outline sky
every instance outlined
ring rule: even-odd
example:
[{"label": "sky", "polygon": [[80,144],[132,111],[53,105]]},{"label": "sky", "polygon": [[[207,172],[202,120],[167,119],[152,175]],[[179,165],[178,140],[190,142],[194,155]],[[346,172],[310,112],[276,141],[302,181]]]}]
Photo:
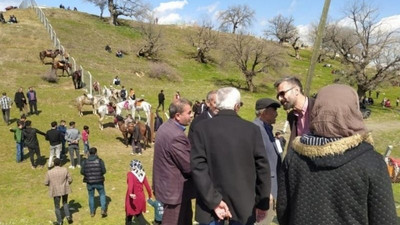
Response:
[{"label": "sky", "polygon": [[[147,0],[151,5],[160,24],[191,24],[195,22],[199,24],[205,19],[213,21],[216,27],[218,24],[216,18],[219,12],[225,10],[230,6],[242,4],[247,4],[251,9],[255,10],[255,20],[249,30],[253,35],[260,36],[268,26],[268,20],[280,14],[286,17],[292,16],[294,19],[294,23],[300,30],[300,32],[307,32],[308,28],[311,23],[318,23],[322,11],[324,0],[246,0],[221,0],[217,1],[213,0],[181,0],[173,1]],[[378,9],[378,20],[385,19],[382,21],[390,21],[388,26],[400,28],[400,8],[398,4],[398,0],[366,0],[366,2],[371,4]],[[54,7],[59,7],[61,2],[65,7],[71,6],[71,10],[75,6],[80,11],[98,15],[100,14],[100,9],[93,4],[83,0],[66,0],[62,1],[52,0],[35,0],[39,6]],[[331,21],[339,21],[345,17],[344,10],[350,5],[351,0],[331,0],[328,19]],[[0,10],[4,10],[5,7],[11,5],[18,6],[23,0],[0,0]],[[103,15],[107,16],[109,15],[107,7]],[[113,0],[117,2],[121,0]]]}]

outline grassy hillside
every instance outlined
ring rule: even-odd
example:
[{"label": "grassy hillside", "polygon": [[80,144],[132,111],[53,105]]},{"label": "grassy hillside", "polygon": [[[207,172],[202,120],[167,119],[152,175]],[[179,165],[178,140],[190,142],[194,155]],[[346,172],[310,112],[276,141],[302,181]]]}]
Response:
[{"label": "grassy hillside", "polygon": [[[106,192],[109,199],[109,217],[102,219],[98,216],[90,218],[88,208],[86,187],[78,170],[71,170],[74,181],[70,198],[75,224],[122,224],[124,216],[124,201],[126,189],[126,173],[129,169],[129,161],[134,158],[142,160],[150,182],[152,175],[152,162],[153,148],[149,149],[140,156],[130,156],[131,150],[123,145],[120,140],[121,135],[118,130],[110,126],[103,131],[98,130],[97,116],[91,114],[89,106],[84,109],[89,112],[83,117],[79,117],[73,99],[82,94],[83,90],[73,90],[71,78],[61,77],[58,83],[49,83],[40,78],[50,70],[50,66],[41,64],[38,54],[41,50],[54,48],[44,27],[31,9],[6,12],[4,16],[8,18],[9,13],[15,14],[20,22],[16,24],[0,24],[0,82],[1,92],[6,91],[12,99],[18,87],[23,87],[25,92],[29,86],[33,86],[37,92],[40,115],[27,117],[33,121],[33,126],[43,131],[49,130],[51,121],[63,119],[76,122],[80,131],[87,124],[90,128],[90,144],[99,148],[99,154],[105,161],[108,171],[106,177]],[[137,96],[146,98],[155,108],[157,104],[157,95],[160,89],[164,89],[168,105],[177,89],[185,97],[191,100],[202,100],[209,90],[229,85],[230,80],[244,81],[236,66],[229,62],[219,50],[211,53],[216,62],[206,65],[198,63],[189,56],[195,51],[186,40],[193,28],[182,28],[175,26],[162,26],[165,48],[160,58],[165,63],[176,71],[183,80],[179,82],[171,82],[135,76],[135,72],[143,72],[147,75],[151,64],[146,60],[134,56],[142,42],[137,23],[126,21],[126,26],[113,27],[95,16],[83,13],[56,9],[44,9],[62,44],[78,63],[91,72],[95,79],[103,85],[109,85],[116,74],[127,88],[133,87]],[[0,121],[0,158],[1,162],[0,183],[0,224],[48,224],[55,219],[52,199],[48,198],[47,189],[43,184],[46,169],[31,170],[27,154],[24,162],[19,164],[15,163],[15,145],[12,134],[8,130],[15,125],[15,121],[9,127]],[[273,82],[284,74],[296,74],[304,79],[306,75],[311,52],[307,50],[301,51],[302,60],[295,60],[289,56],[291,49],[287,48],[285,56],[289,66],[276,73],[258,75],[254,81],[260,91],[251,94],[241,89],[244,105],[239,115],[251,121],[254,117],[254,103],[260,97],[275,97]],[[366,122],[373,132],[378,151],[383,152],[388,144],[394,145],[393,156],[400,157],[399,118],[398,108],[393,110],[383,109],[377,103],[372,109],[372,116]],[[331,83],[334,78],[330,73],[330,69],[318,64],[311,92],[316,92],[321,86]],[[399,88],[382,87],[381,91],[393,101],[399,93]],[[49,144],[39,135],[41,152],[47,159],[49,155]],[[280,109],[276,129],[281,129],[285,120],[285,112]],[[400,187],[395,183],[394,188],[397,205],[400,205]],[[118,48],[130,53],[122,58],[117,58],[114,54]],[[153,220],[153,210],[149,207],[145,216],[148,221]],[[108,44],[112,47],[113,53],[109,55],[103,48]],[[12,118],[19,118],[17,110],[13,108],[11,114]],[[328,61],[336,67],[341,66],[335,61]]]}]

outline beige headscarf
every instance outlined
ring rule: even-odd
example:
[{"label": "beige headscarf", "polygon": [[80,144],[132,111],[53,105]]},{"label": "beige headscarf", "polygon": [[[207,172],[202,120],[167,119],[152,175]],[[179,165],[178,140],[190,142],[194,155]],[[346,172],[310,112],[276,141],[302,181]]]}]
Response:
[{"label": "beige headscarf", "polygon": [[319,91],[312,110],[311,113],[310,130],[312,134],[319,136],[332,138],[335,137],[348,137],[357,134],[363,135],[367,133],[367,130],[363,122],[362,115],[359,108],[359,100],[356,91],[351,87],[347,85],[333,84],[324,87]]}]

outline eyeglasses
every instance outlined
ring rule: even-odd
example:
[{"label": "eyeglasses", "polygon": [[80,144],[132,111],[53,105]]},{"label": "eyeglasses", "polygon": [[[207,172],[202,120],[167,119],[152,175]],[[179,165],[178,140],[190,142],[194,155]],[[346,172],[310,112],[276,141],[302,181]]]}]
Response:
[{"label": "eyeglasses", "polygon": [[281,98],[285,97],[285,94],[295,88],[296,87],[293,87],[289,88],[289,89],[285,91],[281,91],[277,94],[276,98],[279,99],[279,97],[283,97]]}]

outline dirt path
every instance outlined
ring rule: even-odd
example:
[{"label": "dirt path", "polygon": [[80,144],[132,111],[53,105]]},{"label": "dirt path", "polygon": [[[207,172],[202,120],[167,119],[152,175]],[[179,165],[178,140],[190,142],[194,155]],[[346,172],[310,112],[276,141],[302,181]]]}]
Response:
[{"label": "dirt path", "polygon": [[374,132],[385,132],[393,130],[400,130],[400,122],[399,120],[381,121],[370,121],[366,120],[365,123],[368,129]]}]

